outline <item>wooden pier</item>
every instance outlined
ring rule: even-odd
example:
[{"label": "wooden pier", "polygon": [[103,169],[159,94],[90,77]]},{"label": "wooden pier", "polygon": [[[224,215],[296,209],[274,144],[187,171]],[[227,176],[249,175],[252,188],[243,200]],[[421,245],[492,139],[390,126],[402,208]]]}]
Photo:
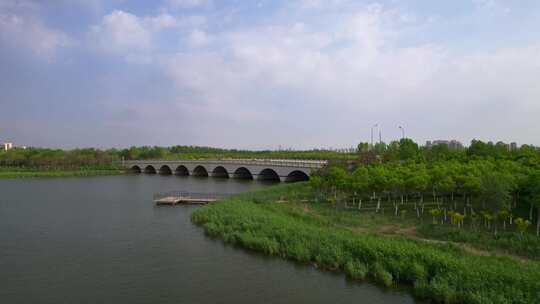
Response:
[{"label": "wooden pier", "polygon": [[211,203],[224,198],[231,194],[202,193],[195,193],[183,191],[175,191],[162,194],[154,194],[154,203],[157,205],[168,205],[173,206],[179,204],[204,204]]}]

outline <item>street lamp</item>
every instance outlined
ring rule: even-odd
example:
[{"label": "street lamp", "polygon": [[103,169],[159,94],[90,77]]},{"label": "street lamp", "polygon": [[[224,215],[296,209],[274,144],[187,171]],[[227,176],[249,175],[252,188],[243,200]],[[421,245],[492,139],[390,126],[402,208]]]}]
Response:
[{"label": "street lamp", "polygon": [[400,129],[402,133],[402,139],[405,139],[405,131],[403,127],[402,126],[398,126],[399,130]]},{"label": "street lamp", "polygon": [[376,124],[372,126],[371,129],[371,149],[373,149],[373,139],[374,141],[373,136],[373,129],[379,126],[377,125],[379,124]]}]

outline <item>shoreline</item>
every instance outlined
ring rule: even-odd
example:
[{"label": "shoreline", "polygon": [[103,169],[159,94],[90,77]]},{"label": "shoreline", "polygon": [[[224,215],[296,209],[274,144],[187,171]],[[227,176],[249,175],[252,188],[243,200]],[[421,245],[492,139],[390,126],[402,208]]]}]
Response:
[{"label": "shoreline", "polygon": [[0,179],[16,179],[27,178],[50,177],[75,177],[98,176],[104,176],[121,175],[126,174],[126,170],[119,170],[112,169],[108,170],[12,170],[0,170]]},{"label": "shoreline", "polygon": [[419,241],[405,236],[376,234],[365,231],[354,231],[330,217],[326,218],[310,210],[308,204],[296,202],[307,185],[295,184],[278,186],[240,194],[217,203],[198,208],[192,215],[192,221],[203,228],[208,236],[220,239],[227,243],[268,255],[277,256],[304,264],[310,264],[318,268],[341,272],[353,280],[374,282],[385,287],[411,286],[412,296],[446,303],[533,303],[540,295],[540,263],[533,261],[521,262],[505,257],[475,255],[453,244]]}]

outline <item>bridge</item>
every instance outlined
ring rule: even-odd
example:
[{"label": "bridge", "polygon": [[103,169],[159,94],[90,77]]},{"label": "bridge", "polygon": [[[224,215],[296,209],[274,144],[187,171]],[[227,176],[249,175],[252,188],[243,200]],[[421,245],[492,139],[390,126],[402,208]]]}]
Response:
[{"label": "bridge", "polygon": [[326,166],[327,161],[313,160],[294,160],[272,159],[220,159],[218,160],[142,160],[124,161],[123,165],[129,169],[134,173],[139,173],[169,175],[210,177],[225,178],[269,180],[287,182],[306,181],[313,172]]}]

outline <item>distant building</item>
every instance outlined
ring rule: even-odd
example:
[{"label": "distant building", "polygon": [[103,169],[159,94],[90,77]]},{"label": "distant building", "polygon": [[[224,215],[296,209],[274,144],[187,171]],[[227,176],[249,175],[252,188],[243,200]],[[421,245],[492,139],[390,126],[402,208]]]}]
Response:
[{"label": "distant building", "polygon": [[3,143],[3,147],[4,151],[7,151],[13,148],[13,143],[8,142],[4,142],[6,143]]},{"label": "distant building", "polygon": [[456,140],[434,140],[432,141],[427,141],[426,143],[426,147],[429,148],[436,145],[445,145],[449,147],[449,149],[454,150],[460,150],[464,148],[463,144],[460,142]]},{"label": "distant building", "polygon": [[512,142],[511,144],[510,142],[510,151],[516,151],[518,149],[517,144],[516,142]]}]

